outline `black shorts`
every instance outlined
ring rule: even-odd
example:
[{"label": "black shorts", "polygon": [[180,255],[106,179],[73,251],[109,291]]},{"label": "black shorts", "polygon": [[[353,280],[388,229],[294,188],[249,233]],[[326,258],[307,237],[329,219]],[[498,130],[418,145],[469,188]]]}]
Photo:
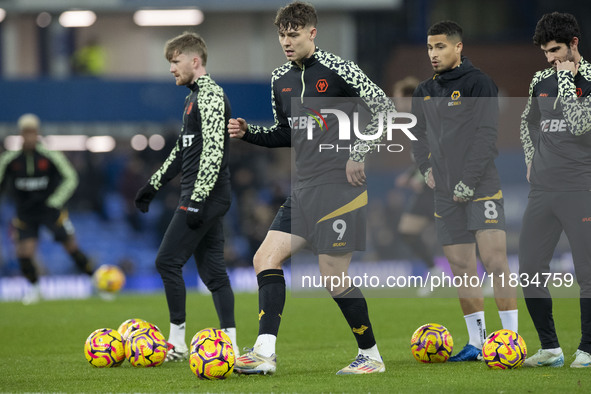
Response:
[{"label": "black shorts", "polygon": [[434,215],[434,191],[429,187],[425,185],[422,191],[413,195],[410,204],[409,208],[407,210],[408,213],[418,216],[426,217],[432,220]]},{"label": "black shorts", "polygon": [[17,241],[32,238],[38,238],[40,226],[44,226],[50,230],[54,237],[55,241],[62,242],[66,241],[69,237],[73,235],[75,231],[74,227],[69,219],[67,210],[60,210],[50,208],[34,216],[28,217],[15,217],[11,223],[16,231],[15,237]]},{"label": "black shorts", "polygon": [[435,199],[435,217],[438,237],[442,245],[451,245],[475,242],[475,234],[476,230],[495,229],[505,230],[505,219],[502,194],[500,190],[498,193],[492,196],[482,197],[478,197],[473,200],[466,203],[461,203],[455,202],[449,197],[443,197],[436,194]]},{"label": "black shorts", "polygon": [[367,191],[365,187],[355,187],[348,184],[327,184],[295,190],[280,208],[270,228],[272,230],[288,233],[302,237],[308,242],[308,247],[316,254],[334,254],[365,250],[366,242],[367,198]]}]

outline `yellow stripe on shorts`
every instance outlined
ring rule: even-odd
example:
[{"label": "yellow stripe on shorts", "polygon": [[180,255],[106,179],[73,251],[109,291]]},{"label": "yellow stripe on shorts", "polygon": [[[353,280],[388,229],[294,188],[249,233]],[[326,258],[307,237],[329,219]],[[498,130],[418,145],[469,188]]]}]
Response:
[{"label": "yellow stripe on shorts", "polygon": [[494,200],[498,200],[503,198],[502,190],[499,190],[497,193],[491,196],[488,196],[480,198],[473,200],[474,201],[479,201]]},{"label": "yellow stripe on shorts", "polygon": [[317,223],[342,215],[360,208],[368,204],[368,195],[366,190],[352,201],[321,218]]}]

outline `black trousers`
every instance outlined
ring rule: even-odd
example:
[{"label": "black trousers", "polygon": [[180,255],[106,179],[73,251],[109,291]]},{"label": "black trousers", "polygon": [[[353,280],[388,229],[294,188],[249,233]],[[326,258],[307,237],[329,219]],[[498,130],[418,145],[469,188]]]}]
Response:
[{"label": "black trousers", "polygon": [[[184,199],[176,210],[164,236],[156,258],[156,267],[162,278],[169,310],[171,322],[177,324],[185,322],[186,318],[186,289],[182,271],[183,267],[192,254],[195,258],[199,275],[201,279],[209,290],[213,293],[225,287],[229,288],[229,293],[232,293],[224,259],[224,236],[222,220],[230,205],[230,201],[223,201],[207,200],[204,209],[204,222],[198,229],[190,229],[186,223],[186,206],[189,199]],[[233,314],[233,293],[231,303]]]},{"label": "black trousers", "polygon": [[[528,203],[523,219],[519,245],[519,256],[520,274],[529,279],[538,274],[550,272],[550,262],[563,230],[567,237],[571,248],[577,282],[580,287],[581,328],[582,334],[579,349],[591,353],[591,191],[552,192],[548,191],[532,191],[529,196]],[[546,286],[532,284],[522,287],[529,312],[537,331],[543,348],[559,347],[552,311],[552,301],[550,291]],[[544,283],[544,277],[539,276],[540,281]]]}]

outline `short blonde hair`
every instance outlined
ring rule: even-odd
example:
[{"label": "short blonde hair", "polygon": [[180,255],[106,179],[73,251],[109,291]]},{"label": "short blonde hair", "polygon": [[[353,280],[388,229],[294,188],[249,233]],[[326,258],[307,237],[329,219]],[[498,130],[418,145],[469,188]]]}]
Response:
[{"label": "short blonde hair", "polygon": [[187,31],[182,34],[167,41],[164,51],[165,58],[169,61],[177,54],[194,52],[200,56],[203,66],[206,66],[207,60],[207,47],[202,37],[196,33]]},{"label": "short blonde hair", "polygon": [[18,128],[19,130],[30,129],[34,129],[39,130],[40,126],[40,121],[38,117],[34,114],[30,113],[25,113],[27,114],[24,114],[20,117],[19,118],[17,122]]}]

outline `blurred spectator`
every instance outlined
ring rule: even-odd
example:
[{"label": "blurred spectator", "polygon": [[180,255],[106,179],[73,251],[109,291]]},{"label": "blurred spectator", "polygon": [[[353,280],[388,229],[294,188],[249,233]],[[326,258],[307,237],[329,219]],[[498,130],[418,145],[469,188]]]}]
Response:
[{"label": "blurred spectator", "polygon": [[104,49],[98,42],[97,39],[92,39],[85,45],[75,51],[72,61],[74,74],[84,76],[92,76],[94,77],[103,75],[106,67],[106,57]]}]

